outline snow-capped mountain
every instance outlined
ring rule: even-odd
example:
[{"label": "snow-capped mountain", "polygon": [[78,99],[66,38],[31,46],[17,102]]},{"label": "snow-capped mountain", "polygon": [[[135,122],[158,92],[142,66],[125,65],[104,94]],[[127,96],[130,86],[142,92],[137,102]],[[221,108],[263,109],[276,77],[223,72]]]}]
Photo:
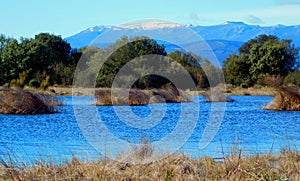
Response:
[{"label": "snow-capped mountain", "polygon": [[[100,35],[106,32],[110,32],[109,38],[104,38],[93,44],[105,49],[110,44],[114,43],[118,39],[124,35],[129,36],[135,35],[136,33],[151,37],[155,35],[167,36],[169,40],[176,40],[179,36],[183,36],[182,29],[189,28],[202,37],[212,49],[219,60],[221,62],[227,58],[232,53],[238,53],[238,48],[245,42],[261,34],[275,35],[282,39],[292,39],[296,47],[300,47],[300,25],[290,26],[279,25],[273,26],[269,26],[249,25],[242,22],[231,22],[229,21],[222,24],[210,26],[205,26],[183,25],[173,23],[157,21],[148,21],[144,22],[139,22],[121,25],[122,26],[98,26],[92,27],[72,36],[66,38],[65,40],[70,43],[73,48],[81,48],[90,44]],[[166,43],[165,45],[168,52],[176,50],[176,46]]]},{"label": "snow-capped mountain", "polygon": [[119,27],[126,29],[134,29],[149,30],[153,30],[165,28],[177,28],[183,26],[183,25],[178,24],[170,22],[157,20],[151,20],[147,21],[139,21],[132,23],[120,25]]},{"label": "snow-capped mountain", "polygon": [[191,26],[191,30],[192,29],[199,34],[205,39],[207,40],[218,39],[234,41],[238,41],[245,42],[252,38],[253,38],[261,34],[275,35],[279,37],[281,39],[292,39],[293,41],[296,45],[300,45],[300,27],[299,25],[291,26],[277,25],[273,26],[265,26],[267,27],[256,25],[249,25],[242,22],[229,22],[229,21],[219,25],[209,26]]}]

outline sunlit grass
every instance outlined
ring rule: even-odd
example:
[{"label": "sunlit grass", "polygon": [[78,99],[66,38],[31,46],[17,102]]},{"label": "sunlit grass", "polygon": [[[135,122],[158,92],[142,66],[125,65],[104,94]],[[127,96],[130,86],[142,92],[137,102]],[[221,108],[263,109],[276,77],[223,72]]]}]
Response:
[{"label": "sunlit grass", "polygon": [[116,160],[102,159],[86,162],[74,157],[71,161],[59,164],[40,162],[32,166],[28,167],[24,165],[20,167],[9,162],[2,160],[0,168],[0,180],[300,180],[300,153],[288,149],[282,150],[280,154],[276,155],[267,154],[259,155],[243,156],[243,151],[234,148],[231,155],[220,160],[216,160],[210,157],[204,157],[197,159],[193,159],[183,154],[166,154],[150,163],[147,159],[155,154],[154,147],[144,142],[141,147],[134,147],[129,153],[119,156]]}]

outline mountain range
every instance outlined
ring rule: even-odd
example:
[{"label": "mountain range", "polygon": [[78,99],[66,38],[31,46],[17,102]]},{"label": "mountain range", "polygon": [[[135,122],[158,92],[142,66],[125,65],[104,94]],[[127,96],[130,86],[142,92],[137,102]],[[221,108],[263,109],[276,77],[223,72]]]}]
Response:
[{"label": "mountain range", "polygon": [[[269,26],[249,25],[242,22],[227,22],[218,25],[206,26],[182,25],[163,22],[151,21],[143,24],[134,24],[119,26],[97,26],[89,28],[64,39],[71,44],[72,48],[76,48],[78,49],[89,45],[100,35],[102,35],[106,32],[110,32],[110,37],[102,38],[101,41],[95,42],[92,44],[104,49],[110,44],[114,43],[118,39],[124,35],[129,36],[135,35],[138,31],[138,35],[148,36],[163,35],[168,36],[168,39],[176,41],[177,37],[182,36],[182,28],[188,28],[202,37],[210,47],[218,59],[222,63],[231,53],[238,53],[238,48],[251,39],[261,34],[274,35],[282,39],[291,39],[293,44],[297,47],[300,47],[300,25],[290,26],[279,25],[273,26]],[[157,41],[160,43],[164,44],[168,53],[179,48],[177,46],[169,43]]]}]

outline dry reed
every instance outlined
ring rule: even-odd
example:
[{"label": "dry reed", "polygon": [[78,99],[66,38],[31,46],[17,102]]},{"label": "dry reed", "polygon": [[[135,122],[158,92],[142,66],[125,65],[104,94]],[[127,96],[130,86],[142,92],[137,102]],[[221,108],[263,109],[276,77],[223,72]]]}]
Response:
[{"label": "dry reed", "polygon": [[[190,100],[188,96],[181,90],[179,90],[171,85],[167,85],[167,86],[157,89],[150,89],[146,90],[136,89],[116,89],[116,88],[112,90],[110,89],[104,89],[96,90],[95,94],[97,99],[95,104],[99,106],[106,105],[134,105],[132,106],[140,105],[144,105],[148,104],[168,102],[168,103],[189,102]],[[115,94],[111,94],[112,91]]]},{"label": "dry reed", "polygon": [[[205,157],[197,159],[193,159],[183,154],[179,154],[165,155],[156,161],[143,164],[133,164],[133,160],[127,162],[121,157],[116,160],[100,160],[96,162],[87,162],[81,161],[75,157],[68,163],[57,165],[40,163],[31,167],[19,168],[15,166],[4,163],[0,166],[0,180],[300,180],[300,153],[289,150],[283,150],[279,155],[273,156],[269,154],[261,155],[243,156],[241,150],[234,150],[230,156],[224,158],[223,161],[217,161],[210,157]],[[137,159],[137,162],[147,158],[153,154],[153,149],[144,144],[139,148],[134,148],[130,154],[131,159]]]},{"label": "dry reed", "polygon": [[262,109],[267,110],[277,110],[281,111],[284,110],[295,111],[299,111],[300,109],[300,94],[297,89],[285,88],[280,88],[277,92],[277,93],[274,99],[267,105]]},{"label": "dry reed", "polygon": [[61,104],[58,101],[51,96],[38,92],[32,91],[34,90],[12,89],[0,89],[0,113],[5,114],[39,114],[52,113],[57,111],[56,106]]}]

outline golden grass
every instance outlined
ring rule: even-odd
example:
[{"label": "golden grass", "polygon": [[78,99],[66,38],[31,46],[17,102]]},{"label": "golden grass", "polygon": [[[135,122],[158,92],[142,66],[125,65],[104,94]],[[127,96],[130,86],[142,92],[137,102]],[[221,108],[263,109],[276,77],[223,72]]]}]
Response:
[{"label": "golden grass", "polygon": [[[288,150],[283,150],[278,156],[273,156],[268,154],[264,155],[243,156],[241,151],[236,150],[232,152],[231,156],[225,158],[221,161],[216,161],[212,158],[208,157],[193,159],[183,154],[178,154],[166,155],[157,161],[144,164],[135,164],[122,160],[123,156],[115,160],[100,160],[96,162],[85,162],[81,161],[75,157],[70,162],[59,165],[41,163],[31,167],[20,168],[3,163],[0,167],[0,180],[300,180],[300,153]],[[130,154],[131,158],[142,160],[153,153],[153,149],[144,144],[140,149],[135,148]]]},{"label": "golden grass", "polygon": [[244,95],[261,96],[272,96],[276,94],[276,88],[272,87],[266,87],[256,86],[248,88],[234,87],[230,86],[227,86],[227,91],[229,95]]},{"label": "golden grass", "polygon": [[[234,86],[230,84],[227,84],[226,86],[226,90],[224,87],[220,90],[223,90],[223,94],[226,96],[224,98],[229,95],[240,96],[272,96],[276,95],[277,89],[273,87],[260,86],[256,86],[247,88],[243,88],[238,86]],[[184,91],[189,95],[195,96],[200,95],[207,96],[211,95],[211,89],[207,88],[209,89],[202,89],[195,91]],[[219,88],[219,86],[223,86],[225,85],[220,85],[216,88]],[[223,100],[226,101],[226,100],[221,97]]]}]

